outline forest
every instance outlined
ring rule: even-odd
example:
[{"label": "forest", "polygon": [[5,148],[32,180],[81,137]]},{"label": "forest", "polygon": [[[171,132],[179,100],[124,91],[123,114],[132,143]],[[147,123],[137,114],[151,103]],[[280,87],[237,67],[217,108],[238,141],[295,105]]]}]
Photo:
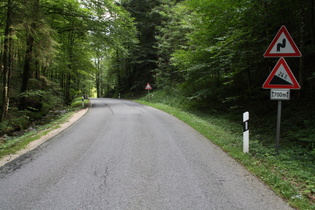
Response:
[{"label": "forest", "polygon": [[0,15],[1,27],[1,52],[1,81],[0,85],[1,89],[1,133],[8,133],[28,127],[32,121],[40,119],[51,111],[60,109],[70,104],[77,96],[89,95],[102,87],[110,89],[114,84],[114,79],[106,77],[102,75],[105,70],[105,61],[107,57],[119,55],[126,57],[129,48],[133,48],[137,42],[136,27],[130,14],[122,7],[112,1],[100,1],[96,0],[88,1],[66,0],[6,0],[1,2],[1,11]]},{"label": "forest", "polygon": [[276,101],[270,101],[269,90],[262,89],[262,85],[277,62],[279,58],[264,58],[264,53],[281,26],[286,26],[303,57],[290,57],[285,59],[301,87],[301,90],[292,90],[290,100],[283,103],[283,125],[287,131],[284,135],[287,141],[305,147],[315,157],[315,102],[314,98],[315,78],[315,0],[151,0],[0,0],[0,34],[0,64],[1,69],[0,96],[1,113],[0,134],[2,135],[26,128],[34,121],[38,120],[54,110],[63,109],[77,98],[86,95],[90,97],[107,97],[135,99],[146,95],[145,86],[149,82],[153,88],[153,93],[163,95],[162,102],[171,104],[176,102],[183,108],[209,113],[219,113],[230,114],[236,121],[243,111],[250,111],[253,123],[259,133],[270,133],[274,128],[276,113]]},{"label": "forest", "polygon": [[[70,110],[73,102],[80,101],[84,95],[93,98],[110,98],[139,99],[178,108],[202,117],[214,121],[216,116],[241,125],[243,112],[249,111],[252,145],[249,163],[254,164],[259,176],[260,166],[264,165],[269,168],[261,177],[266,183],[270,183],[284,198],[293,200],[302,196],[294,194],[301,191],[314,205],[315,195],[314,178],[315,146],[315,0],[108,0],[0,0],[0,146],[5,144],[20,131],[35,127],[47,119],[53,120],[52,114],[62,115]],[[290,99],[282,102],[281,137],[282,153],[278,156],[272,153],[274,142],[277,113],[277,100],[270,100],[270,90],[261,88],[280,57],[263,57],[265,52],[282,25],[286,27],[302,55],[301,57],[286,57],[285,61],[293,73],[301,88],[290,92]],[[279,180],[287,182],[294,188],[294,193],[290,193],[280,184]],[[269,178],[268,174],[279,173],[280,179]],[[150,95],[145,89],[148,82],[152,88]],[[220,122],[226,127],[231,125],[225,121]],[[280,48],[287,44],[283,41]]]}]

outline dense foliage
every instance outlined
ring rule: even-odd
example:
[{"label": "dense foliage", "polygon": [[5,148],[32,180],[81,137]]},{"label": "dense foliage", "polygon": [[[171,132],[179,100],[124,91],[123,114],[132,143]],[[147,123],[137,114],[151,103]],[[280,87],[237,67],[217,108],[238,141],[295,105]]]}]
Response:
[{"label": "dense foliage", "polygon": [[[13,131],[27,127],[30,121],[38,119],[47,114],[50,110],[70,104],[75,97],[84,95],[91,95],[95,92],[100,93],[104,83],[97,85],[105,69],[100,63],[111,50],[121,54],[128,54],[129,48],[136,43],[136,30],[133,21],[128,12],[111,0],[88,0],[64,0],[60,1],[50,0],[2,0],[0,16],[1,25],[0,30],[1,36],[0,45],[1,81],[0,85],[1,89],[1,129],[0,133]],[[13,123],[18,119],[18,123]]]},{"label": "dense foliage", "polygon": [[301,1],[297,0],[259,0],[255,1],[245,0],[232,1],[228,0],[208,0],[204,1],[194,0],[177,1],[179,0],[149,1],[130,0],[122,4],[135,19],[139,43],[132,49],[126,58],[116,54],[115,60],[119,65],[118,85],[116,91],[135,94],[144,93],[144,86],[149,81],[155,90],[165,90],[175,92],[179,98],[184,98],[181,102],[191,109],[228,112],[235,116],[240,116],[243,111],[251,111],[251,126],[259,133],[273,133],[275,128],[276,102],[269,100],[269,91],[262,89],[262,85],[277,62],[279,58],[264,58],[263,54],[282,25],[286,26],[303,55],[301,58],[286,58],[288,64],[298,80],[302,88],[297,91],[291,91],[291,100],[284,103],[283,112],[283,135],[287,141],[293,143],[298,142],[313,152],[315,143],[313,126],[315,122],[314,90],[315,72],[313,68],[315,51],[315,29],[314,0]]}]

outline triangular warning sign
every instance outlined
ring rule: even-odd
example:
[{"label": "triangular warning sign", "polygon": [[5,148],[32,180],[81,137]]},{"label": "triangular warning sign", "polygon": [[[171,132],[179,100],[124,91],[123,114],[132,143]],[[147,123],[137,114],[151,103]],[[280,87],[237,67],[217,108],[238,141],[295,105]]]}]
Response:
[{"label": "triangular warning sign", "polygon": [[148,82],[145,88],[145,90],[151,90],[152,88]]},{"label": "triangular warning sign", "polygon": [[280,58],[276,65],[270,74],[265,82],[262,87],[265,89],[300,89],[300,86],[292,72],[288,65],[284,59],[285,58]]},{"label": "triangular warning sign", "polygon": [[301,57],[302,55],[292,38],[285,26],[282,26],[276,35],[273,40],[264,54],[264,57]]}]

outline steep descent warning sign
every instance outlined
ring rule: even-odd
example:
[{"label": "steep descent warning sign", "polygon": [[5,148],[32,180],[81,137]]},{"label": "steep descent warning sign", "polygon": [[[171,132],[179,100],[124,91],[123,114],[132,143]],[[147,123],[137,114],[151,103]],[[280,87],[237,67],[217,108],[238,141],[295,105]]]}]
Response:
[{"label": "steep descent warning sign", "polygon": [[145,88],[145,90],[152,90],[152,88],[148,82]]},{"label": "steep descent warning sign", "polygon": [[282,26],[276,35],[264,54],[264,57],[301,57],[302,55],[288,31],[285,26]]},{"label": "steep descent warning sign", "polygon": [[265,82],[262,87],[265,89],[300,89],[300,86],[292,72],[288,65],[284,59],[285,58],[280,58],[276,65],[270,74]]}]

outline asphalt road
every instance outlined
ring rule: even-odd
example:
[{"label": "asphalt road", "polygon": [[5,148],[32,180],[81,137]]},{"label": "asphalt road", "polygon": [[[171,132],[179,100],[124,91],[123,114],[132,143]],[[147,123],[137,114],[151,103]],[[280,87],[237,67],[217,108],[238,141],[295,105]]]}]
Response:
[{"label": "asphalt road", "polygon": [[126,100],[102,99],[93,99],[91,108],[83,117],[70,127],[58,135],[37,148],[0,168],[0,209],[59,209],[204,209],[225,210],[246,209],[281,210],[290,209],[288,205],[278,197],[260,181],[222,151],[190,127],[174,117],[156,109]]}]

